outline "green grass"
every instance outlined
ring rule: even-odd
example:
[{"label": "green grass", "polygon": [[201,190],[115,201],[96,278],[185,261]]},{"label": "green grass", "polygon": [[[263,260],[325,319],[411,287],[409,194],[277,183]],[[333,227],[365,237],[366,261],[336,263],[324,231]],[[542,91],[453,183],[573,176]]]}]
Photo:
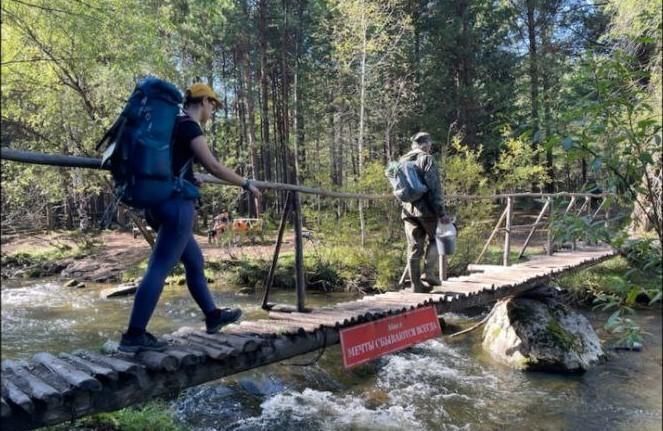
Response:
[{"label": "green grass", "polygon": [[[625,275],[631,268],[625,258],[617,256],[587,269],[563,276],[557,281],[560,287],[573,291],[584,291],[596,294],[600,293],[619,294],[619,287],[615,279],[624,279]],[[636,270],[631,272],[630,278],[630,282],[646,290],[654,290],[660,287],[661,280],[648,274]]]},{"label": "green grass", "polygon": [[176,422],[175,418],[165,402],[159,401],[153,401],[140,406],[127,408],[110,413],[103,413],[81,419],[76,421],[43,428],[46,431],[165,431],[185,431],[184,427]]}]

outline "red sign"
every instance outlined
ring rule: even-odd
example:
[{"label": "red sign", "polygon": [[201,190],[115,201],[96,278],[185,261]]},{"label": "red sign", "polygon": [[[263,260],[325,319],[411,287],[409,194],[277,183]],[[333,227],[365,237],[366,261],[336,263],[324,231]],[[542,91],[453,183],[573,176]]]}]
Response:
[{"label": "red sign", "polygon": [[369,361],[386,354],[402,350],[410,346],[440,335],[441,329],[436,310],[434,306],[429,306],[406,312],[399,315],[387,317],[382,319],[341,330],[340,337],[344,367],[349,368]]}]

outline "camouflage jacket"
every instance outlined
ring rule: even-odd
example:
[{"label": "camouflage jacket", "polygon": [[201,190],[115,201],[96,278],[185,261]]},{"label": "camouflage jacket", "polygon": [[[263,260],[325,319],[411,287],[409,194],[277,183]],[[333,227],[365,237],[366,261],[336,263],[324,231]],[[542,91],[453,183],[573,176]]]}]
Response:
[{"label": "camouflage jacket", "polygon": [[405,202],[402,203],[402,219],[411,217],[436,219],[445,215],[445,210],[443,200],[443,192],[439,177],[439,173],[437,164],[433,156],[421,150],[413,150],[401,157],[400,161],[412,161],[416,160],[416,164],[423,174],[422,178],[429,189],[420,200],[411,203]]}]

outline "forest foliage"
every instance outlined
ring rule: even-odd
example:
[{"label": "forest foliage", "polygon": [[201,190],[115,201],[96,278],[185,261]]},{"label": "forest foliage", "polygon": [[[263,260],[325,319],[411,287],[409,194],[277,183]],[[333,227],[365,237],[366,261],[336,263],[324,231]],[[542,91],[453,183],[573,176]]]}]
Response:
[{"label": "forest foliage", "polygon": [[[292,182],[295,165],[301,183],[327,189],[388,192],[388,185],[381,176],[384,164],[409,150],[409,137],[422,129],[433,135],[447,192],[480,194],[534,190],[559,191],[603,190],[616,192],[641,211],[643,218],[661,237],[661,11],[656,0],[594,2],[581,0],[301,0],[145,0],[7,0],[2,2],[2,147],[96,157],[95,144],[120,111],[137,80],[152,73],[184,88],[197,80],[210,84],[225,101],[207,131],[211,148],[220,159],[243,174],[265,181]],[[107,178],[98,172],[2,162],[2,222],[3,228],[23,223],[85,229],[97,226],[109,193]],[[202,214],[211,214],[226,206],[246,213],[245,201],[234,188],[206,187]],[[306,219],[321,221],[357,211],[357,204],[305,200]],[[376,203],[367,207],[368,226],[380,227],[384,204]],[[454,209],[466,222],[481,219],[486,209],[471,206]],[[276,219],[284,196],[268,195],[263,208]]]}]

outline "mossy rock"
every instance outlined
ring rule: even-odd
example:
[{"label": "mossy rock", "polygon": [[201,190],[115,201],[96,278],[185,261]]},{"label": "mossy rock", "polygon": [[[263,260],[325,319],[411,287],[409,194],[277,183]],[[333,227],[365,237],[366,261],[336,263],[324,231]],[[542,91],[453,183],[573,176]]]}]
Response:
[{"label": "mossy rock", "polygon": [[587,319],[554,299],[540,300],[529,298],[514,298],[497,303],[484,329],[483,336],[483,347],[497,360],[520,370],[572,373],[583,372],[605,357],[599,339]]}]

